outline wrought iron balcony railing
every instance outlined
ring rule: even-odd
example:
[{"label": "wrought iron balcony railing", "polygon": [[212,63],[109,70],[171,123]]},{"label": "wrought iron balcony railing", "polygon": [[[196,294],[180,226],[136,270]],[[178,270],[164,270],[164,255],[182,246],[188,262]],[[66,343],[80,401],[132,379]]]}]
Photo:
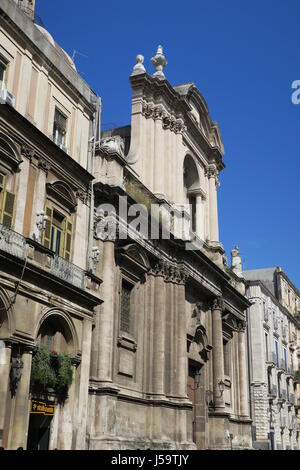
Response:
[{"label": "wrought iron balcony railing", "polygon": [[55,275],[61,279],[74,285],[79,288],[84,289],[84,281],[85,273],[82,269],[75,265],[69,262],[63,258],[55,255],[51,265],[51,272]]},{"label": "wrought iron balcony railing", "polygon": [[4,251],[9,254],[21,259],[25,259],[26,253],[26,238],[21,235],[0,224],[0,250]]},{"label": "wrought iron balcony railing", "polygon": [[[81,289],[84,289],[85,281],[85,271],[79,267],[54,254],[50,258],[50,264],[47,268],[52,274],[65,281]],[[3,251],[20,259],[25,260],[26,256],[26,238],[20,234],[9,229],[1,224],[0,225],[0,251]]]}]

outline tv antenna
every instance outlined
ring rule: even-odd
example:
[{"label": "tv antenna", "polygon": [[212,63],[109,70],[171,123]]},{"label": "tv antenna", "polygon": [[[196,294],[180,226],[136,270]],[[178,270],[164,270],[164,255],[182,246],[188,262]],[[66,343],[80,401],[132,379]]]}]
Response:
[{"label": "tv antenna", "polygon": [[74,63],[75,56],[78,55],[82,56],[83,57],[88,58],[88,56],[84,54],[81,53],[75,49],[74,48],[72,56],[72,60]]}]

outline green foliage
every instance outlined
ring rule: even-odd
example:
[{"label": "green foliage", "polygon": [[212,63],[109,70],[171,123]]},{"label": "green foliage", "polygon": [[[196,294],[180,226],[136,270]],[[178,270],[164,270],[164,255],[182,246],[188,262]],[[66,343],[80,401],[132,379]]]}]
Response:
[{"label": "green foliage", "polygon": [[45,347],[40,347],[37,351],[33,358],[32,362],[31,377],[31,389],[40,392],[48,388],[55,388],[56,382],[56,376],[54,368],[51,367],[51,358],[50,353]]},{"label": "green foliage", "polygon": [[67,395],[68,390],[70,387],[72,383],[73,377],[72,365],[70,357],[66,354],[60,354],[57,356],[58,368],[57,380],[57,384],[56,388],[59,395],[62,396]]},{"label": "green foliage", "polygon": [[42,346],[37,349],[32,361],[31,378],[30,386],[31,391],[38,394],[47,393],[47,389],[53,389],[59,400],[61,402],[65,401],[69,389],[72,383],[73,377],[72,363],[70,357],[66,354],[58,354],[53,351],[50,351]]}]

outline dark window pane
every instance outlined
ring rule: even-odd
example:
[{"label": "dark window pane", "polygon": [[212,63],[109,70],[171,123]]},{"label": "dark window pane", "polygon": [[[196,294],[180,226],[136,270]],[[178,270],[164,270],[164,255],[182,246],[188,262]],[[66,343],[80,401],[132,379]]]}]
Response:
[{"label": "dark window pane", "polygon": [[130,297],[132,288],[133,287],[128,284],[124,282],[122,283],[121,304],[121,316],[120,327],[122,331],[129,332],[130,330]]}]

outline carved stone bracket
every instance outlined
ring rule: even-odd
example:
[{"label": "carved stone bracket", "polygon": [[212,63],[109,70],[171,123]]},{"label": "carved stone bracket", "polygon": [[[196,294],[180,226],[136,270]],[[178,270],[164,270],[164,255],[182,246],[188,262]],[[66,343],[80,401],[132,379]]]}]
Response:
[{"label": "carved stone bracket", "polygon": [[245,320],[239,320],[237,323],[237,331],[240,332],[244,332],[246,328],[246,324],[247,324]]},{"label": "carved stone bracket", "polygon": [[86,192],[79,190],[77,190],[75,194],[76,198],[80,199],[85,205],[87,203],[87,199],[88,197]]},{"label": "carved stone bracket", "polygon": [[44,171],[47,175],[51,168],[51,167],[49,163],[44,159],[43,158],[39,158],[38,163],[38,167]]},{"label": "carved stone bracket", "polygon": [[168,129],[172,132],[176,133],[176,134],[185,132],[186,127],[182,118],[177,118],[172,114],[166,112],[160,104],[156,106],[152,103],[148,103],[143,100],[142,109],[142,113],[147,119],[151,118],[154,120],[161,120],[163,129]]},{"label": "carved stone bracket", "polygon": [[21,149],[21,155],[24,156],[30,160],[30,162],[35,155],[35,151],[25,144],[22,144]]},{"label": "carved stone bracket", "polygon": [[16,395],[16,393],[19,383],[21,379],[23,367],[24,365],[20,355],[18,355],[16,359],[12,362],[10,372],[10,389],[12,397]]},{"label": "carved stone bracket", "polygon": [[221,310],[219,311],[224,312],[225,310],[225,304],[223,298],[224,297],[218,296],[213,301],[212,306],[212,310]]}]

